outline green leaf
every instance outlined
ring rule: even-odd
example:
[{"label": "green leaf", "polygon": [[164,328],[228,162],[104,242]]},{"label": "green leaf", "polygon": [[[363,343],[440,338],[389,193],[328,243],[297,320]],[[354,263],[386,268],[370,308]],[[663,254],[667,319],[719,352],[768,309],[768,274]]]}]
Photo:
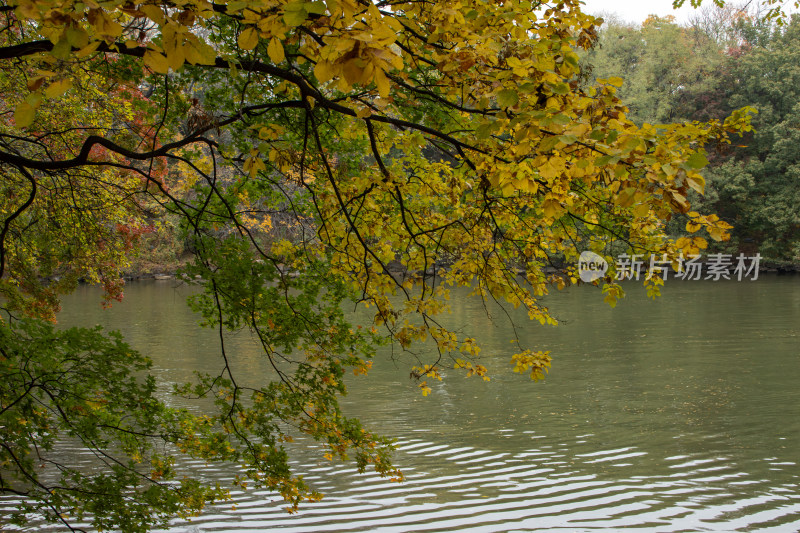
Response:
[{"label": "green leaf", "polygon": [[51,53],[54,57],[58,59],[65,60],[69,59],[72,48],[72,46],[66,38],[58,41],[52,49]]},{"label": "green leaf", "polygon": [[604,130],[598,128],[594,130],[589,134],[589,138],[596,141],[602,141],[605,139],[606,135]]},{"label": "green leaf", "polygon": [[551,117],[549,120],[551,123],[563,126],[570,124],[574,121],[572,118],[566,115],[560,113]]},{"label": "green leaf", "polygon": [[490,137],[496,125],[492,122],[482,122],[476,129],[475,133],[477,138],[481,139],[485,139]]},{"label": "green leaf", "polygon": [[80,28],[69,27],[66,31],[67,40],[71,46],[79,49],[84,47],[89,44],[89,37],[86,31]]},{"label": "green leaf", "polygon": [[308,13],[305,2],[300,1],[296,1],[286,5],[283,19],[286,24],[291,27],[295,27],[304,23],[308,17]]},{"label": "green leaf", "polygon": [[250,2],[244,1],[235,1],[229,2],[226,6],[226,12],[230,14],[239,12],[251,5]]},{"label": "green leaf", "polygon": [[510,89],[502,89],[497,95],[497,101],[499,106],[505,108],[511,107],[517,104],[519,100],[519,96],[516,90]]},{"label": "green leaf", "polygon": [[554,94],[562,95],[566,95],[570,92],[570,88],[568,84],[564,82],[551,85],[551,89]]},{"label": "green leaf", "polygon": [[550,136],[545,138],[540,142],[538,147],[539,151],[544,152],[549,152],[558,145],[561,140],[559,136]]},{"label": "green leaf", "polygon": [[619,161],[619,157],[612,155],[605,155],[599,157],[595,159],[595,166],[601,167],[610,164],[615,164]]},{"label": "green leaf", "polygon": [[316,14],[325,14],[327,7],[325,2],[317,0],[310,3],[304,5],[304,9],[309,13]]},{"label": "green leaf", "polygon": [[699,152],[695,152],[688,158],[686,162],[688,166],[692,169],[701,169],[708,165],[709,161],[705,155]]}]

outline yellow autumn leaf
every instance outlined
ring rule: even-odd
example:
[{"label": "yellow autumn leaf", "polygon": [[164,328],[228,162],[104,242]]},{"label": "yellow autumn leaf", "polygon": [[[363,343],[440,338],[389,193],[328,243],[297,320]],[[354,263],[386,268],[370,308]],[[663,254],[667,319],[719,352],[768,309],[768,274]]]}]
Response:
[{"label": "yellow autumn leaf", "polygon": [[667,200],[673,208],[674,210],[683,213],[689,212],[690,206],[685,196],[676,191],[669,191],[669,194],[667,196]]},{"label": "yellow autumn leaf", "polygon": [[330,64],[326,61],[319,61],[314,68],[314,74],[317,79],[320,83],[324,83],[330,80],[333,76],[333,71]]},{"label": "yellow autumn leaf", "polygon": [[563,172],[563,160],[555,157],[548,157],[543,165],[539,166],[538,171],[541,177],[548,179],[553,179],[558,177]]},{"label": "yellow autumn leaf", "polygon": [[167,74],[169,71],[169,63],[167,59],[163,54],[151,50],[147,50],[144,55],[143,58],[144,63],[154,71],[161,74]]},{"label": "yellow autumn leaf", "polygon": [[174,71],[178,71],[183,65],[185,61],[185,54],[184,50],[188,47],[178,45],[167,53],[167,58],[168,64]]},{"label": "yellow autumn leaf", "polygon": [[72,87],[73,83],[70,79],[61,79],[63,80],[58,80],[52,83],[45,89],[44,93],[46,97],[51,98],[56,98],[64,94],[68,90]]},{"label": "yellow autumn leaf", "polygon": [[701,227],[701,225],[691,220],[686,223],[686,231],[693,233],[697,232]]},{"label": "yellow autumn leaf", "polygon": [[615,77],[611,77],[606,80],[610,85],[617,87],[622,87],[624,81],[621,77],[613,76]]},{"label": "yellow autumn leaf", "polygon": [[343,72],[345,80],[348,84],[353,85],[361,82],[364,74],[364,69],[359,65],[359,61],[356,59],[352,59],[343,64]]},{"label": "yellow autumn leaf", "polygon": [[164,14],[161,8],[156,5],[148,4],[139,4],[138,9],[144,13],[149,19],[158,24],[163,24],[165,19]]},{"label": "yellow autumn leaf", "polygon": [[14,117],[17,127],[27,127],[31,125],[35,116],[35,109],[28,102],[22,102],[16,106]]},{"label": "yellow autumn leaf", "polygon": [[379,93],[382,98],[386,98],[389,96],[390,88],[390,83],[388,78],[383,71],[379,70],[375,74],[375,82],[378,89]]},{"label": "yellow autumn leaf", "polygon": [[253,50],[257,45],[259,41],[259,37],[257,29],[253,27],[246,27],[239,35],[237,41],[239,47],[244,50]]},{"label": "yellow autumn leaf", "polygon": [[282,44],[280,40],[274,37],[270,41],[267,48],[267,52],[269,56],[273,63],[277,64],[283,62],[285,58],[285,52]]},{"label": "yellow autumn leaf", "polygon": [[26,83],[27,87],[29,91],[37,91],[42,85],[47,77],[41,76],[37,76],[28,79]]},{"label": "yellow autumn leaf", "polygon": [[730,239],[730,235],[724,228],[716,227],[711,227],[707,229],[708,234],[713,240],[718,241],[726,241]]},{"label": "yellow autumn leaf", "polygon": [[705,179],[700,175],[696,173],[692,173],[686,177],[686,183],[694,190],[699,194],[704,194],[705,184]]},{"label": "yellow autumn leaf", "polygon": [[211,46],[197,38],[196,36],[189,34],[186,39],[186,43],[183,49],[184,54],[187,61],[192,64],[209,65],[215,63],[216,57],[216,52]]},{"label": "yellow autumn leaf", "polygon": [[633,215],[637,217],[646,217],[650,212],[650,208],[649,204],[645,203],[641,203],[636,205],[633,209]]},{"label": "yellow autumn leaf", "polygon": [[94,41],[74,53],[77,58],[82,58],[87,56],[92,53],[95,52],[100,45],[102,41]]},{"label": "yellow autumn leaf", "polygon": [[544,201],[542,205],[542,209],[544,213],[547,217],[558,218],[564,210],[561,204],[555,199],[549,198]]},{"label": "yellow autumn leaf", "polygon": [[81,49],[89,44],[89,36],[87,32],[81,28],[75,28],[71,27],[66,29],[66,33],[67,41],[75,48]]}]

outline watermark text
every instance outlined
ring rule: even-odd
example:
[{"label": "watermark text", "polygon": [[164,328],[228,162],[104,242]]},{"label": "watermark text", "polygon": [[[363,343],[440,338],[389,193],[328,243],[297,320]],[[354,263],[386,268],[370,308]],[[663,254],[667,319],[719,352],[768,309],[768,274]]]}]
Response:
[{"label": "watermark text", "polygon": [[[668,260],[665,253],[661,256],[640,254],[620,254],[615,261],[615,280],[629,280],[650,279],[658,277],[666,281],[671,273],[675,279],[695,281],[700,280],[718,281],[722,279],[741,281],[747,279],[754,281],[758,279],[761,255],[757,254],[753,256],[714,253],[707,255],[704,261],[702,255],[679,256],[675,262]],[[586,251],[581,254],[579,261],[579,276],[585,282],[591,282],[603,277],[608,269],[608,262],[596,253]]]}]

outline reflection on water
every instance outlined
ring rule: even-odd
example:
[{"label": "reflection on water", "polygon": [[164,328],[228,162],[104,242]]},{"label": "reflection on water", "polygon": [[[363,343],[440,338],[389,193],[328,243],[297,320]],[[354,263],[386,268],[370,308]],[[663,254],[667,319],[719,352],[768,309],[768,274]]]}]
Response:
[{"label": "reflection on water", "polygon": [[[518,332],[532,347],[551,350],[555,357],[551,375],[541,384],[510,372],[507,340],[512,333],[502,321],[490,322],[479,303],[464,301],[453,310],[452,323],[466,325],[481,341],[494,378],[488,383],[451,374],[424,399],[408,376],[408,362],[382,357],[368,378],[353,379],[343,407],[372,428],[398,439],[397,463],[408,477],[404,484],[391,483],[372,475],[358,475],[350,465],[325,461],[310,446],[296,454],[295,465],[326,499],[304,506],[298,514],[288,516],[276,495],[257,491],[233,493],[233,501],[213,507],[191,522],[176,522],[170,532],[198,531],[588,531],[622,529],[637,531],[800,531],[800,356],[800,278],[770,277],[753,282],[668,282],[664,297],[653,303],[631,285],[629,297],[611,311],[597,292],[583,287],[552,295],[546,302],[563,324],[556,329],[525,324],[520,318]],[[216,339],[212,331],[199,335],[183,302],[188,290],[163,281],[130,285],[124,302],[105,314],[99,311],[97,290],[85,287],[66,301],[63,322],[90,324],[98,322],[121,329],[132,344],[154,358],[157,375],[166,382],[186,381],[195,369],[217,370]],[[268,368],[244,334],[230,339],[241,372],[268,379]],[[234,472],[197,464],[205,475],[220,480],[232,480]]]}]

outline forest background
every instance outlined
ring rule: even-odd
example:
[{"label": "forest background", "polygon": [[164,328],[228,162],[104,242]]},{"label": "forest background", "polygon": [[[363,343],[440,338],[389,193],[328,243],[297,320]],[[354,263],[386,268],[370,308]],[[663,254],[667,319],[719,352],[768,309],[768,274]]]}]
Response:
[{"label": "forest background", "polygon": [[[709,154],[710,165],[703,172],[706,182],[705,196],[693,195],[693,205],[706,206],[734,226],[730,242],[711,244],[715,249],[729,253],[759,253],[775,267],[792,270],[800,258],[797,239],[800,226],[799,136],[800,128],[800,19],[792,18],[788,24],[779,26],[765,16],[767,12],[751,3],[721,7],[704,7],[695,12],[686,24],[679,24],[671,17],[650,17],[639,26],[606,16],[599,44],[584,58],[596,79],[620,74],[626,81],[619,92],[630,108],[634,122],[655,124],[720,117],[743,105],[752,105],[759,113],[753,118],[754,131],[737,142],[735,147]],[[679,236],[682,228],[672,223],[671,233]]]}]

